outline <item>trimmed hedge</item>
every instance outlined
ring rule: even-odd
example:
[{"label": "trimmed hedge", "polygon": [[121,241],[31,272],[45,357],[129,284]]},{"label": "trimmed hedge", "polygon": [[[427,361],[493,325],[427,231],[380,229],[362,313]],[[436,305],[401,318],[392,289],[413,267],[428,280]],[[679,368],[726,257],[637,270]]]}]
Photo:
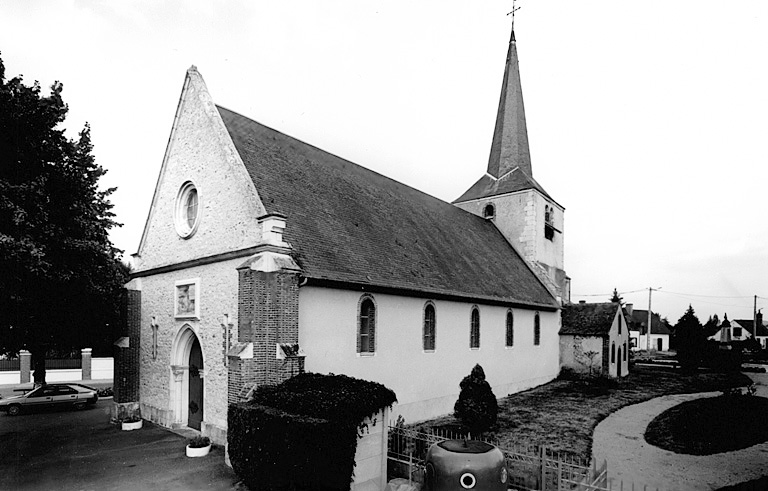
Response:
[{"label": "trimmed hedge", "polygon": [[390,407],[396,400],[395,393],[380,384],[340,375],[326,375],[307,373],[291,378],[279,385],[258,387],[250,401],[228,406],[228,432],[229,454],[234,471],[251,489],[348,489],[353,478],[354,460],[359,432],[364,429],[363,421],[385,407]]}]

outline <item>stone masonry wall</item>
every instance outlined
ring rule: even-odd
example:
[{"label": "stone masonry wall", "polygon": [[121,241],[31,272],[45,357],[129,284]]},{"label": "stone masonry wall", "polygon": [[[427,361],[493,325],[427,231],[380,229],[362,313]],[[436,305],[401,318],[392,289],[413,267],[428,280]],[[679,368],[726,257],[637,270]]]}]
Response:
[{"label": "stone masonry wall", "polygon": [[[226,430],[227,402],[227,368],[225,364],[227,343],[225,337],[225,321],[231,324],[230,333],[231,340],[237,340],[237,291],[238,279],[236,267],[243,262],[242,258],[147,277],[143,278],[141,370],[142,377],[140,389],[143,414],[149,419],[164,426],[171,426],[174,422],[171,388],[174,341],[181,330],[189,326],[194,332],[200,342],[203,355],[204,385],[204,425],[209,427],[209,434]],[[200,279],[197,299],[200,303],[200,316],[196,319],[177,319],[174,314],[176,280]],[[153,318],[157,328],[157,349],[153,357]]]},{"label": "stone masonry wall", "polygon": [[114,347],[115,352],[114,371],[114,403],[120,403],[135,402],[139,400],[141,325],[141,306],[142,292],[137,290],[125,290],[123,300],[124,319],[121,328],[120,336],[129,338],[129,346],[124,348]]},{"label": "stone masonry wall", "polygon": [[[201,257],[246,248],[258,243],[261,236],[257,218],[266,213],[254,185],[232,143],[228,133],[200,75],[195,71],[188,76],[175,128],[168,145],[166,158],[141,246],[138,270],[176,263]],[[194,235],[185,240],[177,234],[174,224],[174,214],[178,192],[186,181],[192,181],[198,190],[200,224]]]},{"label": "stone masonry wall", "polygon": [[246,268],[239,270],[238,331],[238,343],[253,343],[253,359],[231,358],[229,378],[229,403],[244,401],[249,390],[258,385],[279,383],[303,370],[303,360],[297,359],[276,360],[276,343],[298,343],[298,280],[297,273],[276,272],[270,273],[255,271]]}]

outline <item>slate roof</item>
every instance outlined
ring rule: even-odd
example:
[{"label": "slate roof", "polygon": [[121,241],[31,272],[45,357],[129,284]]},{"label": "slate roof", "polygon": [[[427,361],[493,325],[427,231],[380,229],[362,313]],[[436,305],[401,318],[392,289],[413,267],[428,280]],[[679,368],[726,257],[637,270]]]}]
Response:
[{"label": "slate roof", "polygon": [[620,303],[608,302],[606,303],[586,303],[570,304],[563,306],[561,311],[562,323],[560,334],[586,336],[603,336],[608,335],[617,311],[620,307]]},{"label": "slate roof", "polygon": [[555,202],[542,187],[532,177],[528,175],[518,167],[498,179],[495,179],[487,174],[483,176],[461,196],[453,202],[457,203],[530,189],[535,189],[550,200]]},{"label": "slate roof", "polygon": [[389,178],[295,139],[222,107],[217,108],[268,213],[282,213],[288,218],[284,238],[294,248],[294,258],[309,279],[417,292],[429,295],[440,295],[556,309],[556,301],[514,248],[507,241],[493,223]]},{"label": "slate roof", "polygon": [[[648,316],[648,311],[636,309],[632,311],[631,320],[636,326],[636,328],[632,330],[637,330],[644,334]],[[670,335],[671,332],[661,320],[660,315],[656,313],[652,313],[651,328],[651,334],[665,335]]]}]

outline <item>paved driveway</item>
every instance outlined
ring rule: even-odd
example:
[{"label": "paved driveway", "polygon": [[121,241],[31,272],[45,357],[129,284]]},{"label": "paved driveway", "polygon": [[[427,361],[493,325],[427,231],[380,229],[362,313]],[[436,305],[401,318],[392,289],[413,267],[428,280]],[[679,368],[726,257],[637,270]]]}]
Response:
[{"label": "paved driveway", "polygon": [[123,432],[118,426],[109,424],[108,410],[111,400],[101,400],[95,407],[81,411],[62,411],[28,414],[12,417],[0,412],[0,490],[46,490],[61,489],[84,490],[236,490],[237,478],[231,469],[224,464],[223,448],[214,448],[206,458],[189,458],[185,456],[186,439],[166,429],[145,422],[141,430]]},{"label": "paved driveway", "polygon": [[[768,475],[768,442],[740,450],[705,456],[678,454],[648,444],[644,438],[645,428],[658,414],[683,402],[699,398],[719,396],[720,392],[672,395],[657,398],[620,409],[598,424],[594,432],[593,451],[597,461],[607,460],[609,477],[615,479],[614,488],[619,489],[619,481],[624,481],[624,489],[630,489],[633,482],[639,490],[645,485],[650,489],[673,491],[685,491],[714,490],[725,486],[755,479]],[[749,374],[758,389],[757,396],[768,397],[768,374]],[[724,415],[724,417],[738,417],[738,415]]]}]

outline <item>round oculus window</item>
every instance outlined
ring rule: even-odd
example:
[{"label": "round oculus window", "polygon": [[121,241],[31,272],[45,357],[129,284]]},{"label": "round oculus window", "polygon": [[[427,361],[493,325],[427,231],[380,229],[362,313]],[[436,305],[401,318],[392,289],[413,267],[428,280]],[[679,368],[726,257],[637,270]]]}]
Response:
[{"label": "round oculus window", "polygon": [[182,238],[187,238],[193,235],[196,230],[200,220],[200,212],[198,191],[192,182],[188,180],[181,188],[176,199],[175,216],[175,224],[177,232]]}]

